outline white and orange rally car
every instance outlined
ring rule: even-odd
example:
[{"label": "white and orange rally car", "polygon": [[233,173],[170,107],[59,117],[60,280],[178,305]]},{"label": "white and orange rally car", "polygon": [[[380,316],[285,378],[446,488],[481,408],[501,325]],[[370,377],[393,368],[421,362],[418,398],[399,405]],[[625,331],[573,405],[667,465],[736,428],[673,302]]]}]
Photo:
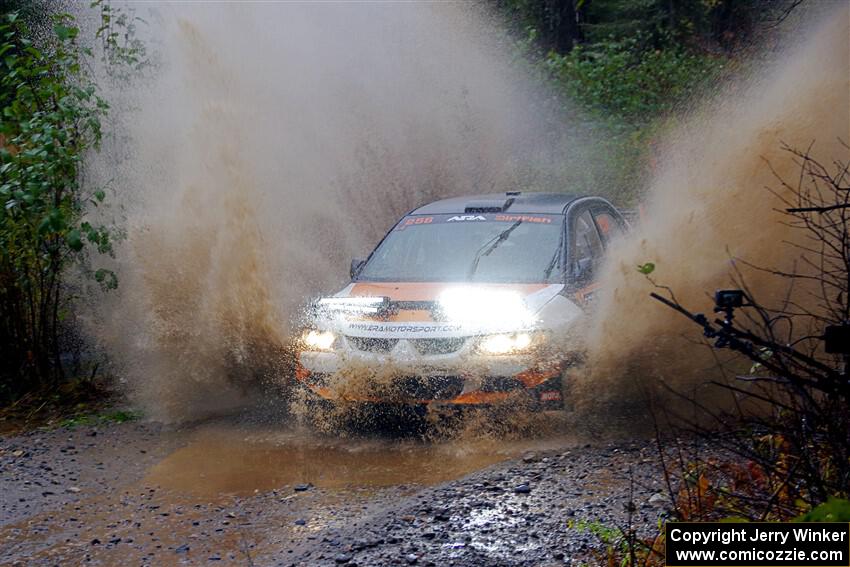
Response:
[{"label": "white and orange rally car", "polygon": [[[555,194],[509,192],[505,194],[450,198],[419,207],[402,218],[365,260],[352,260],[350,284],[333,296],[320,299],[311,306],[306,327],[298,342],[297,379],[316,395],[332,402],[475,405],[498,404],[521,392],[535,409],[562,409],[566,390],[561,376],[573,359],[566,338],[579,322],[598,285],[595,277],[608,244],[628,228],[624,218],[606,199]],[[380,388],[345,388],[348,377],[364,372],[385,377]]]}]

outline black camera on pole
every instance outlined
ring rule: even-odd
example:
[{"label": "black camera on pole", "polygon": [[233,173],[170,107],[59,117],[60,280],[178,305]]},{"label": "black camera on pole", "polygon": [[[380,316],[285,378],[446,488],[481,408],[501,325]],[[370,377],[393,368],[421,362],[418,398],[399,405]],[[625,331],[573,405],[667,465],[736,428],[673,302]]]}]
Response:
[{"label": "black camera on pole", "polygon": [[728,309],[741,308],[744,304],[744,292],[741,290],[718,290],[715,294],[715,301],[716,311],[722,311]]},{"label": "black camera on pole", "polygon": [[824,343],[824,349],[827,354],[839,354],[847,356],[850,355],[850,324],[845,323],[840,325],[831,325],[826,327],[823,337]]}]

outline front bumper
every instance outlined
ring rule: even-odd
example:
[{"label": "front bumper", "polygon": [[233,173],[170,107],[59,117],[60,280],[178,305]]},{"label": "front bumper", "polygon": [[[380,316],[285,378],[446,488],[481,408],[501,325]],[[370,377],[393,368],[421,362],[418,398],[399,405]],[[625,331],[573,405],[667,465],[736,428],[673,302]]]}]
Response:
[{"label": "front bumper", "polygon": [[332,401],[404,403],[409,404],[494,405],[506,402],[525,392],[524,400],[529,401],[537,409],[559,409],[563,407],[561,373],[564,364],[560,361],[544,360],[534,355],[510,355],[490,356],[476,355],[467,349],[445,354],[419,355],[399,349],[391,353],[361,352],[346,343],[339,350],[332,352],[303,351],[299,355],[296,378],[321,398]]}]

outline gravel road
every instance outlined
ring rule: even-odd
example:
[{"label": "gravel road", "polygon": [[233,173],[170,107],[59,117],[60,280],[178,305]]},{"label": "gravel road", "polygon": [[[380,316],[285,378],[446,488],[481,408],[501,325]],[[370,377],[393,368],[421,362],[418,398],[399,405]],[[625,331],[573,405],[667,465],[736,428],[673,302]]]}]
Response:
[{"label": "gravel road", "polygon": [[628,502],[634,502],[634,522],[652,527],[662,510],[660,480],[651,442],[588,443],[584,440],[558,436],[524,440],[477,439],[427,443],[416,440],[350,436],[325,436],[279,427],[247,425],[241,422],[207,423],[169,429],[156,423],[134,422],[36,431],[0,439],[0,563],[11,565],[206,565],[566,565],[591,560],[590,551],[600,545],[594,536],[570,524],[584,520],[614,526],[626,523]]}]

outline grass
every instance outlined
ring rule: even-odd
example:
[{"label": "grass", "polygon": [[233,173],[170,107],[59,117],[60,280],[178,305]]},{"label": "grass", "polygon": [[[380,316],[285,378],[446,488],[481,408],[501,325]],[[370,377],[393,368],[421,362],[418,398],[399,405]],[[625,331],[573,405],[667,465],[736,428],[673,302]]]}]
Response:
[{"label": "grass", "polygon": [[92,380],[71,380],[57,387],[41,391],[30,392],[0,408],[0,434],[8,435],[39,428],[46,428],[88,426],[113,423],[122,423],[138,419],[142,416],[136,411],[124,409],[116,409],[116,405],[122,402],[108,386]]},{"label": "grass", "polygon": [[113,423],[123,423],[136,420],[141,417],[141,413],[136,411],[128,410],[115,410],[102,413],[83,413],[66,418],[58,423],[56,427],[65,427],[88,426]]}]

